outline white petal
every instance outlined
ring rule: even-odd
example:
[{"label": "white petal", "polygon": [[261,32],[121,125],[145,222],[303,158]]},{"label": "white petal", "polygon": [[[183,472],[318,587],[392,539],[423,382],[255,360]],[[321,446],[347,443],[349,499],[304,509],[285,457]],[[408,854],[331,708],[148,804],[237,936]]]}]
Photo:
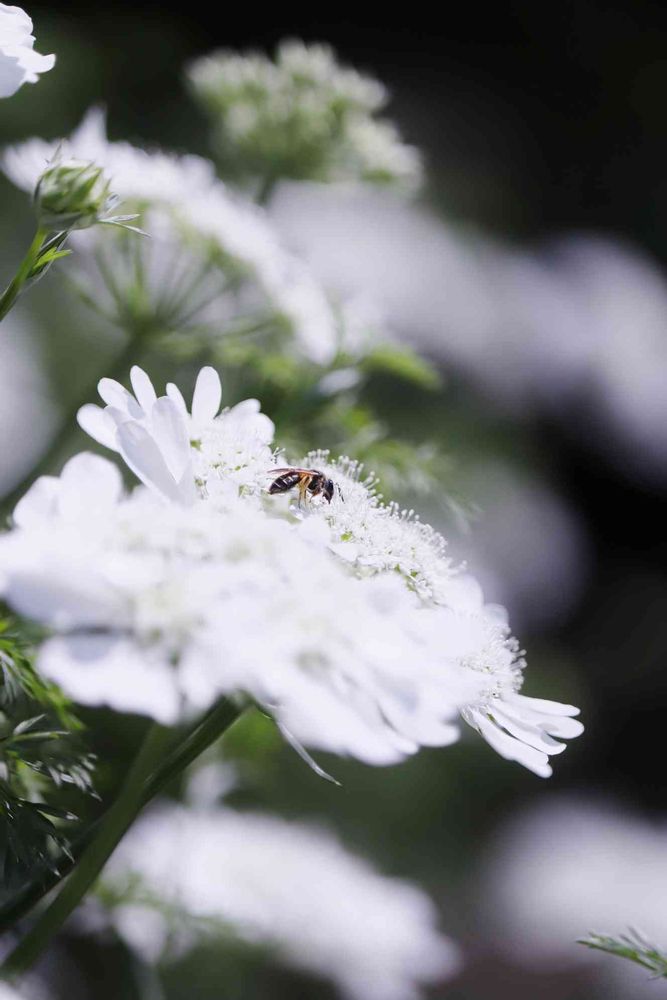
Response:
[{"label": "white petal", "polygon": [[60,487],[59,478],[48,476],[41,476],[32,486],[18,503],[13,512],[13,523],[20,528],[26,528],[39,525],[43,521],[48,519],[55,513]]},{"label": "white petal", "polygon": [[54,54],[44,55],[39,53],[32,48],[21,46],[20,50],[17,50],[16,54],[22,67],[28,74],[26,78],[28,82],[35,82],[37,74],[50,71],[55,64],[56,58]]},{"label": "white petal", "polygon": [[18,6],[6,5],[3,2],[0,6],[0,38],[3,40],[12,38],[17,41],[24,40],[28,38],[32,34],[33,26],[32,20],[28,14]]},{"label": "white petal", "polygon": [[119,618],[122,612],[120,601],[115,593],[91,567],[70,564],[56,567],[35,566],[11,572],[7,576],[5,595],[7,602],[19,612],[27,617],[58,629],[67,630],[83,627],[102,627]]},{"label": "white petal", "polygon": [[26,81],[26,74],[17,56],[11,57],[0,53],[0,98],[7,98],[13,96]]},{"label": "white petal", "polygon": [[366,717],[351,701],[329,690],[322,684],[293,673],[290,678],[284,678],[287,695],[283,704],[276,708],[267,707],[275,716],[280,725],[285,727],[297,740],[307,746],[343,755],[351,755],[371,765],[381,766],[395,763],[416,750],[417,746],[394,733],[375,710],[375,718]]},{"label": "white petal", "polygon": [[208,365],[200,370],[196,381],[192,404],[192,417],[195,423],[207,423],[214,419],[219,410],[222,397],[222,387],[220,378],[216,370]]},{"label": "white petal", "polygon": [[261,408],[259,400],[253,398],[249,398],[240,402],[230,408],[228,416],[240,417],[241,416],[245,417],[250,414],[255,414],[259,412]]},{"label": "white petal", "polygon": [[187,416],[187,406],[180,390],[175,384],[170,382],[166,387],[166,394],[174,403],[182,414],[183,416]]},{"label": "white petal", "polygon": [[541,777],[548,777],[552,774],[547,755],[515,739],[501,730],[480,710],[468,710],[463,714],[467,721],[476,728],[493,749],[503,758],[516,761]]},{"label": "white petal", "polygon": [[457,611],[480,611],[483,606],[483,593],[479,582],[470,574],[462,573],[447,582],[447,605]]},{"label": "white petal", "polygon": [[97,517],[103,512],[112,508],[122,493],[122,481],[119,470],[113,463],[106,459],[91,453],[83,452],[69,460],[63,468],[60,478],[59,507],[61,514],[69,520],[76,520],[91,514]]},{"label": "white petal", "polygon": [[89,705],[107,705],[119,711],[137,713],[149,716],[166,725],[172,724],[178,720],[180,705],[175,670],[163,662],[149,659],[147,655],[133,643],[108,636],[92,635],[50,639],[42,647],[39,657],[39,669],[48,677],[57,683],[78,703]]},{"label": "white petal", "polygon": [[154,438],[172,476],[177,480],[181,479],[191,463],[191,453],[188,430],[185,419],[177,406],[172,400],[165,396],[158,399],[153,406],[151,411],[151,425]]},{"label": "white petal", "polygon": [[505,700],[509,703],[514,703],[518,705],[547,715],[560,716],[575,716],[580,714],[580,709],[574,706],[543,699],[530,697],[516,693],[505,695]]},{"label": "white petal", "polygon": [[503,711],[513,719],[523,723],[528,723],[552,735],[569,739],[577,737],[585,730],[583,724],[578,720],[566,715],[560,716],[545,713],[535,708],[532,702],[541,700],[525,697],[520,703],[515,700],[516,696],[503,696]]},{"label": "white petal", "polygon": [[157,395],[150,379],[144,370],[135,365],[131,368],[130,377],[133,390],[137,400],[145,413],[149,413],[157,398]]},{"label": "white petal", "polygon": [[273,422],[269,417],[262,413],[258,413],[249,421],[249,425],[258,441],[266,445],[270,444],[274,440],[275,426]]},{"label": "white petal", "polygon": [[[133,419],[127,411],[112,405],[106,405],[103,411],[114,426],[114,432],[115,450],[118,450],[117,437],[115,432],[120,425]],[[129,397],[133,400],[135,407],[138,408],[136,402],[133,397]],[[143,419],[143,413],[140,418]]]},{"label": "white petal", "polygon": [[86,159],[97,159],[101,151],[105,150],[107,144],[106,111],[102,106],[93,106],[85,113],[81,122],[72,133],[70,139],[73,148],[77,156]]},{"label": "white petal", "polygon": [[[178,491],[180,502],[187,506],[191,505],[196,501],[198,494],[191,465],[189,464],[186,468],[183,475],[178,481]],[[236,497],[237,493],[232,494]]]},{"label": "white petal", "polygon": [[542,729],[522,719],[516,719],[509,713],[503,711],[502,703],[499,699],[491,704],[490,711],[497,723],[505,729],[516,738],[530,746],[542,751],[547,754],[558,754],[565,750],[566,744],[556,741]]},{"label": "white petal", "polygon": [[127,464],[144,484],[155,489],[169,499],[178,502],[182,499],[179,489],[164,460],[155,441],[143,426],[133,421],[128,421],[120,426],[117,433],[120,451]]},{"label": "white petal", "polygon": [[98,392],[103,401],[110,406],[115,407],[136,419],[140,419],[143,415],[141,408],[135,399],[120,383],[115,380],[107,378],[102,378],[98,384]]},{"label": "white petal", "polygon": [[106,410],[94,404],[86,404],[79,409],[77,416],[77,421],[82,430],[99,443],[108,448],[117,451],[116,438],[116,425]]},{"label": "white petal", "polygon": [[542,720],[540,724],[544,730],[554,736],[570,739],[580,736],[584,731],[584,725],[578,720],[567,717],[557,718],[550,716]]}]

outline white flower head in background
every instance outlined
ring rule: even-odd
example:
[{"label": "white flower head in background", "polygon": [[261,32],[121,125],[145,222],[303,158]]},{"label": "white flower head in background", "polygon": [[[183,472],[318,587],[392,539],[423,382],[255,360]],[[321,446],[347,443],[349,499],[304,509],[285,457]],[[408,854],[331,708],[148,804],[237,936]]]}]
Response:
[{"label": "white flower head in background", "polygon": [[0,1000],[25,1000],[25,997],[19,993],[12,987],[5,983],[0,983]]},{"label": "white flower head in background", "polygon": [[426,895],[410,882],[383,876],[366,861],[348,852],[329,831],[267,815],[236,812],[228,808],[196,811],[174,806],[151,811],[135,825],[118,849],[107,870],[105,889],[118,892],[121,903],[111,915],[118,932],[149,961],[181,953],[205,935],[235,937],[250,945],[269,948],[282,963],[331,980],[348,1000],[417,1000],[422,984],[447,980],[457,973],[460,964],[456,947],[438,931],[436,909]]},{"label": "white flower head in background", "polygon": [[655,997],[656,984],[635,967],[574,943],[591,932],[619,934],[634,926],[659,943],[667,943],[667,915],[664,904],[664,887],[667,876],[667,826],[663,819],[653,822],[609,802],[592,802],[562,795],[515,816],[493,836],[481,874],[480,903],[495,947],[517,963],[530,968],[549,969],[595,967],[608,985],[602,995],[617,996],[620,984],[627,985],[629,997]]},{"label": "white flower head in background", "polygon": [[[270,495],[284,461],[272,451],[273,425],[253,399],[218,413],[223,392],[216,371],[205,367],[198,377],[191,411],[174,385],[160,398],[144,371],[132,370],[133,395],[110,379],[99,383],[105,409],[87,405],[80,413],[80,424],[101,443],[119,452],[146,488],[124,497],[114,465],[82,454],[67,465],[60,479],[40,479],[14,511],[15,529],[0,540],[5,599],[23,613],[46,624],[57,633],[42,649],[40,668],[80,701],[108,703],[119,709],[144,711],[166,722],[207,706],[220,694],[250,696],[272,714],[288,740],[381,764],[394,762],[426,745],[447,745],[458,737],[455,719],[458,712],[503,756],[520,762],[541,776],[550,775],[549,756],[566,748],[556,737],[572,738],[582,732],[573,707],[521,696],[524,663],[501,609],[485,605],[479,585],[449,560],[444,540],[428,526],[377,496],[373,484],[350,459],[330,462],[325,452],[308,455],[302,462],[333,481],[329,504],[320,493],[296,509],[289,492]],[[122,669],[132,690],[125,691],[118,672]]]},{"label": "white flower head in background", "polygon": [[40,74],[51,70],[55,64],[55,55],[42,55],[34,50],[35,39],[32,33],[33,27],[31,18],[19,7],[0,4],[0,98],[9,97],[16,93],[23,84],[37,82]]},{"label": "white flower head in background", "polygon": [[48,444],[56,413],[46,372],[31,330],[14,312],[3,321],[3,330],[0,339],[0,453],[4,456],[0,468],[0,493],[7,494],[14,484],[33,467]]},{"label": "white flower head in background", "polygon": [[531,248],[515,247],[469,229],[445,224],[419,206],[376,189],[297,184],[282,185],[270,205],[272,221],[284,239],[295,244],[318,278],[339,295],[370,294],[389,317],[396,336],[426,351],[449,369],[461,372],[492,401],[517,417],[530,419],[538,407],[555,414],[565,422],[586,420],[587,440],[604,450],[624,473],[664,484],[667,467],[667,396],[663,389],[667,355],[667,280],[656,261],[633,245],[596,234],[571,233]]},{"label": "white flower head in background", "polygon": [[112,179],[114,191],[130,211],[140,214],[142,228],[152,237],[137,247],[120,232],[115,241],[94,231],[76,234],[72,245],[82,251],[75,256],[79,272],[78,285],[88,290],[85,299],[125,328],[129,325],[127,311],[135,300],[141,303],[140,321],[152,316],[159,333],[204,329],[213,337],[243,324],[288,331],[297,350],[317,364],[329,362],[337,352],[340,336],[338,320],[326,294],[305,265],[279,242],[264,211],[217,180],[213,164],[199,157],[144,150],[125,142],[108,142],[103,111],[92,108],[68,140],[58,143],[35,138],[4,150],[1,169],[20,188],[31,192],[59,148],[63,156],[96,163]]},{"label": "white flower head in background", "polygon": [[421,162],[417,150],[403,143],[396,128],[389,122],[375,116],[387,105],[388,95],[381,83],[339,64],[331,47],[292,40],[279,44],[274,62],[262,54],[240,54],[223,50],[194,61],[187,74],[193,93],[211,117],[217,154],[226,171],[240,177],[252,176],[262,185],[286,178],[322,181],[359,181],[416,187],[421,177]]}]

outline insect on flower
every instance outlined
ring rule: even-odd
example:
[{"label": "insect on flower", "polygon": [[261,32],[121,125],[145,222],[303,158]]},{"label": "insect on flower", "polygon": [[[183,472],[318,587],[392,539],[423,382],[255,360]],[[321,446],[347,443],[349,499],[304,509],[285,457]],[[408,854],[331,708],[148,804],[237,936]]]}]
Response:
[{"label": "insect on flower", "polygon": [[318,497],[324,497],[329,504],[333,498],[334,492],[337,487],[335,483],[319,470],[292,467],[268,470],[271,475],[278,474],[267,490],[271,494],[286,493],[297,487],[299,495],[299,508],[305,499],[314,499]]}]

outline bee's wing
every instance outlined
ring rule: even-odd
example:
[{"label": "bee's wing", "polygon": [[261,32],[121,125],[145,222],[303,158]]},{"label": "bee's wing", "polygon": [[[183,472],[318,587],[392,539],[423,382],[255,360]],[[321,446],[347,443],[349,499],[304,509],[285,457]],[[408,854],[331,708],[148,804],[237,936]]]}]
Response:
[{"label": "bee's wing", "polygon": [[317,470],[307,469],[296,467],[282,467],[268,470],[266,474],[278,476],[289,473],[296,473],[302,475],[313,475],[317,474]]}]

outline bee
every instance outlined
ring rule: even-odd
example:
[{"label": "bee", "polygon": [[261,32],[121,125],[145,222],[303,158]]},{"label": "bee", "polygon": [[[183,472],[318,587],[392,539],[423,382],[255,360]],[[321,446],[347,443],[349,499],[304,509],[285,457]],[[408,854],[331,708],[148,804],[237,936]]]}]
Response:
[{"label": "bee", "polygon": [[271,475],[277,475],[267,490],[271,494],[286,493],[297,487],[299,495],[299,508],[303,505],[304,500],[322,497],[330,504],[337,486],[332,480],[319,470],[293,467],[287,467],[269,470]]}]

